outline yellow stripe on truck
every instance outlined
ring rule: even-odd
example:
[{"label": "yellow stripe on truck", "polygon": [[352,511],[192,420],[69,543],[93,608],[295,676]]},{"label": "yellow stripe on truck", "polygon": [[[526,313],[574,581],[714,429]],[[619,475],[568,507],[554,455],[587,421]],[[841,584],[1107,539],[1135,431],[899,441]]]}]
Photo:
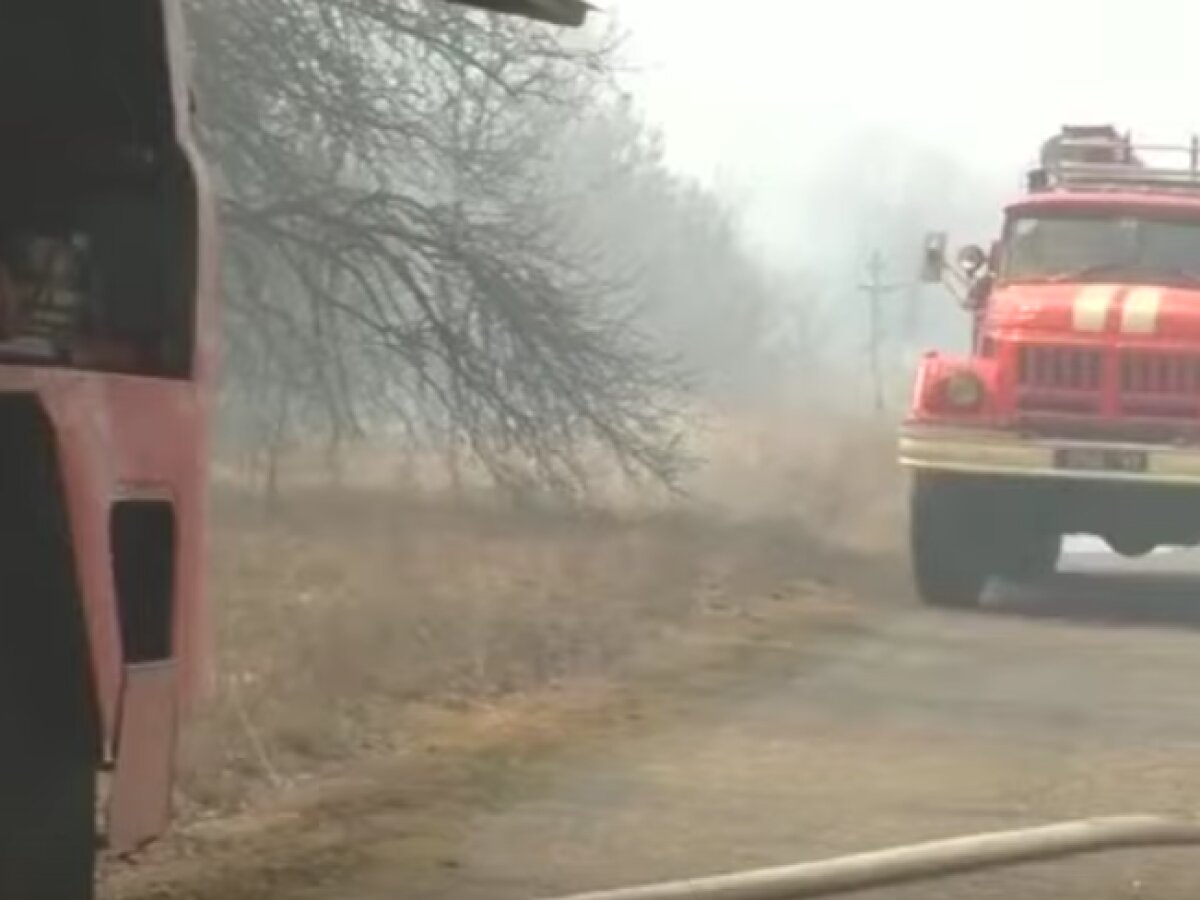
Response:
[{"label": "yellow stripe on truck", "polygon": [[1072,313],[1072,322],[1074,330],[1084,332],[1102,332],[1105,328],[1109,312],[1118,288],[1110,285],[1092,285],[1081,289],[1074,299]]},{"label": "yellow stripe on truck", "polygon": [[1137,334],[1142,335],[1153,334],[1157,329],[1159,311],[1162,297],[1162,290],[1154,287],[1138,287],[1131,291],[1124,302],[1121,318],[1121,332],[1125,334]]}]

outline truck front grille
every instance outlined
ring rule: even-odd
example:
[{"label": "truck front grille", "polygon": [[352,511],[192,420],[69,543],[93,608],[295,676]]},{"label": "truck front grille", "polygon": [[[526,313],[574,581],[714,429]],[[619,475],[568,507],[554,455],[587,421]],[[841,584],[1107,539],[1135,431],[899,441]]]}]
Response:
[{"label": "truck front grille", "polygon": [[[1082,415],[1099,415],[1105,408],[1122,417],[1142,419],[1200,419],[1200,353],[1147,350],[1118,350],[1059,345],[1034,344],[1017,347],[1016,398],[1018,409],[1033,413],[1066,413]],[[1104,400],[1112,390],[1116,395]]]},{"label": "truck front grille", "polygon": [[1099,391],[1102,382],[1103,360],[1102,351],[1098,349],[1064,346],[1026,345],[1018,348],[1018,361],[1017,384],[1021,389],[1060,391]]},{"label": "truck front grille", "polygon": [[1017,362],[1017,404],[1019,409],[1033,413],[1093,414],[1099,411],[1103,379],[1104,357],[1100,349],[1081,347],[1045,345],[1026,345],[1018,347]]},{"label": "truck front grille", "polygon": [[1200,355],[1138,351],[1124,351],[1120,358],[1119,383],[1122,394],[1141,395],[1155,395],[1200,396]]},{"label": "truck front grille", "polygon": [[1200,355],[1192,354],[1143,351],[1123,351],[1119,358],[1118,385],[1120,396],[1120,410],[1125,415],[1155,417],[1195,417],[1200,411]]}]

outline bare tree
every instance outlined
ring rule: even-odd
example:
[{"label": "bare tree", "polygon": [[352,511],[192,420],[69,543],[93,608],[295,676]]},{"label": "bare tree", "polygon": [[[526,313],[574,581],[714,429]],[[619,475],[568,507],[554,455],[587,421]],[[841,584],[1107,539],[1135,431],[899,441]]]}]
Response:
[{"label": "bare tree", "polygon": [[570,197],[579,245],[596,247],[613,279],[635,284],[642,321],[657,341],[681,361],[704,393],[745,402],[749,396],[766,394],[796,371],[782,355],[796,362],[799,348],[777,341],[782,329],[803,319],[806,300],[793,281],[771,271],[746,242],[737,210],[715,192],[672,170],[666,162],[660,136],[640,119],[627,99],[617,96],[593,109],[587,117],[573,124],[558,160],[563,198]]},{"label": "bare tree", "polygon": [[545,179],[565,126],[603,94],[611,61],[609,41],[594,35],[572,48],[547,29],[413,0],[198,0],[192,4],[206,136],[220,172],[227,229],[230,383],[249,407],[265,396],[262,383],[280,381],[289,396],[269,422],[282,429],[319,425],[332,446],[371,423],[424,413],[453,427],[448,439],[465,444],[499,481],[531,478],[559,489],[575,489],[587,481],[581,454],[600,447],[632,474],[673,480],[680,462],[670,410],[681,381],[639,329],[628,286],[611,280],[586,246],[564,238],[564,204]]}]

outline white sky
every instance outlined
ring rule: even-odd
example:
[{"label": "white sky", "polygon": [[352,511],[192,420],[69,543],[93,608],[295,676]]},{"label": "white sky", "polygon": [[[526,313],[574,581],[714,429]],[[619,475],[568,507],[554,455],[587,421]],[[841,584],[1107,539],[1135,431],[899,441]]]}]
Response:
[{"label": "white sky", "polygon": [[799,202],[821,159],[860,128],[884,126],[947,149],[984,172],[1011,174],[1014,183],[1042,140],[1064,122],[1109,122],[1172,139],[1200,129],[1200,1],[1187,0],[850,0],[607,0],[606,4],[631,31],[640,71],[629,84],[649,117],[664,129],[669,157],[675,165],[732,190],[746,203],[754,226],[762,230],[764,211],[784,192]]}]

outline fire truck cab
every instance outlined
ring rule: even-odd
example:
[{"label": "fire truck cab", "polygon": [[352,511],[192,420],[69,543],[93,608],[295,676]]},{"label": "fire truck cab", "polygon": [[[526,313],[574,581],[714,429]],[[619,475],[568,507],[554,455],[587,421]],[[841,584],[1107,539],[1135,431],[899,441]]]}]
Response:
[{"label": "fire truck cab", "polygon": [[207,437],[216,328],[213,217],[205,176],[194,142],[181,6],[161,0],[98,4],[73,0],[10,0],[0,14],[0,471],[0,897],[28,900],[83,900],[93,895],[93,865],[100,834],[115,853],[131,852],[163,830],[168,819],[178,717],[198,685],[203,642],[202,565]]},{"label": "fire truck cab", "polygon": [[1001,235],[989,254],[969,246],[951,263],[945,257],[945,237],[935,235],[926,246],[924,278],[950,284],[977,318],[970,351],[964,355],[930,351],[919,365],[911,406],[899,436],[901,464],[911,470],[910,545],[916,587],[925,603],[964,608],[977,604],[990,577],[1034,578],[1050,574],[1058,563],[1063,536],[1080,533],[1100,536],[1119,554],[1138,557],[1162,546],[1200,543],[1200,139],[1177,146],[1141,145],[1110,127],[1066,127],[1042,147],[1041,163],[1028,174],[1026,191],[1005,210]]},{"label": "fire truck cab", "polygon": [[[208,436],[218,328],[214,206],[197,144],[183,5],[165,0],[8,0],[0,9],[0,896],[13,900],[89,900],[94,894],[94,858],[101,843],[118,856],[136,851],[167,828],[179,721],[202,683],[207,637],[203,553]],[[565,25],[580,25],[591,8],[582,0],[453,0],[458,3]]]}]

